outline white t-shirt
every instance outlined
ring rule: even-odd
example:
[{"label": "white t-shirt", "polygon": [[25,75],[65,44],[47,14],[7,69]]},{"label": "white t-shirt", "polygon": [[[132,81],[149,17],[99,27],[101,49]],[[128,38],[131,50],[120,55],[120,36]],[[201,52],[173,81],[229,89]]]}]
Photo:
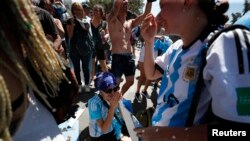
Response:
[{"label": "white t-shirt", "polygon": [[[204,69],[203,77],[206,81],[206,85],[212,97],[212,109],[214,114],[219,117],[224,119],[233,121],[246,123],[250,123],[250,52],[250,32],[244,31],[237,29],[235,33],[237,33],[240,39],[241,46],[239,46],[237,51],[233,30],[222,34],[213,42],[207,53],[207,63]],[[242,60],[242,65],[241,65],[240,60]]]},{"label": "white t-shirt", "polygon": [[[145,47],[146,46],[142,45],[140,52],[138,61],[140,62],[144,62],[145,51]],[[154,53],[154,58],[156,58],[156,57],[158,53],[159,52],[155,50],[153,51]]]},{"label": "white t-shirt", "polygon": [[22,121],[20,126],[15,134],[13,138],[13,141],[66,141],[57,124],[54,118],[50,112],[37,100],[32,91],[30,91],[29,96],[29,106],[25,114],[23,121]]}]

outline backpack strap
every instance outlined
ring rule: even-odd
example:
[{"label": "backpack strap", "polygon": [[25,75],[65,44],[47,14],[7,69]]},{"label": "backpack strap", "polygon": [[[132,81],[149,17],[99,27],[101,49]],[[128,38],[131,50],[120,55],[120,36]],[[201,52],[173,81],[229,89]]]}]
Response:
[{"label": "backpack strap", "polygon": [[[197,84],[195,89],[194,96],[192,100],[192,105],[191,103],[190,109],[186,123],[186,126],[192,126],[193,124],[197,108],[204,83],[203,78],[203,70],[206,64],[206,57],[207,51],[211,45],[222,33],[230,31],[233,31],[234,36],[237,50],[238,58],[238,62],[239,72],[240,74],[244,73],[244,69],[243,58],[241,48],[240,36],[239,35],[236,31],[236,29],[241,29],[250,31],[248,30],[250,29],[246,27],[241,25],[232,25],[232,26],[225,28],[214,34],[211,38],[207,43],[207,47],[203,49],[202,56],[202,62],[203,62],[201,70],[199,74]],[[248,48],[250,48],[250,43],[245,32],[243,30],[243,37],[244,35],[245,42]],[[250,49],[248,52],[248,59],[250,63]],[[250,68],[250,65],[249,66]]]},{"label": "backpack strap", "polygon": [[195,116],[198,104],[200,99],[200,94],[201,96],[202,89],[204,85],[203,76],[203,70],[206,64],[206,56],[208,48],[209,47],[202,49],[202,63],[201,70],[200,70],[197,83],[194,94],[191,104],[190,109],[188,115],[187,121],[186,122],[186,126],[192,126],[193,124],[193,123]]},{"label": "backpack strap", "polygon": [[203,76],[203,70],[206,64],[206,56],[208,48],[209,48],[208,43],[210,38],[209,37],[211,29],[209,28],[207,28],[203,34],[202,33],[200,38],[203,42],[203,48],[201,52],[202,58],[202,64],[198,77],[197,83],[195,89],[194,96],[193,96],[191,104],[185,126],[192,126],[195,116],[197,107],[200,99],[200,94],[201,96],[202,89],[204,85]]},{"label": "backpack strap", "polygon": [[230,31],[237,29],[241,29],[248,30],[250,29],[242,25],[232,25],[228,27],[221,30],[214,35],[208,42],[208,47],[215,41],[217,37],[219,37],[222,33]]}]

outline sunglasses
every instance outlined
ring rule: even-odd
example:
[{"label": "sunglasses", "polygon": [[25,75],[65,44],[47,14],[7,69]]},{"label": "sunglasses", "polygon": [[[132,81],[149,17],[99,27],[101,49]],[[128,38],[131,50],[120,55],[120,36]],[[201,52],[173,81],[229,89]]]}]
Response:
[{"label": "sunglasses", "polygon": [[117,86],[111,89],[104,90],[105,93],[111,94],[113,92],[117,92],[120,88],[121,87]]}]

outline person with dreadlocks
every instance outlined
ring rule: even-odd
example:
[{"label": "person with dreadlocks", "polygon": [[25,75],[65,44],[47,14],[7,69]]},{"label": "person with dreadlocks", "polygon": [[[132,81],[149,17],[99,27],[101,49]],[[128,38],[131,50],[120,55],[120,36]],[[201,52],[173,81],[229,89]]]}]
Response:
[{"label": "person with dreadlocks", "polygon": [[[1,18],[0,27],[0,140],[8,141],[13,140],[27,140],[31,141],[44,140],[56,140],[65,141],[64,137],[60,131],[54,118],[51,113],[37,98],[41,99],[49,109],[55,110],[48,100],[48,97],[57,97],[59,87],[62,81],[66,81],[69,83],[64,71],[65,67],[60,58],[53,48],[51,46],[45,36],[38,18],[34,11],[31,3],[27,0],[2,0],[0,7],[0,20]],[[38,74],[43,84],[47,89],[47,95],[39,90],[40,86],[35,84],[28,70],[27,62],[29,62],[34,71]]]}]

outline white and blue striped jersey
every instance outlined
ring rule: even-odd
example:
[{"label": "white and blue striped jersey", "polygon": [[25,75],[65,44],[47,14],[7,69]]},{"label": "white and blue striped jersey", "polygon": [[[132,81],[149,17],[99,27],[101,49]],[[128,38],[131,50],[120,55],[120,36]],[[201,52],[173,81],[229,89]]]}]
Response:
[{"label": "white and blue striped jersey", "polygon": [[[206,64],[203,71],[203,78],[205,82],[196,111],[193,124],[197,124],[201,123],[211,100],[211,106],[213,114],[221,118],[226,120],[244,123],[250,123],[250,32],[246,30],[237,29],[221,33],[210,46],[206,56]],[[200,69],[201,69],[202,51],[207,45],[200,40],[195,41],[192,45],[185,49],[182,48],[183,44],[181,40],[179,40],[172,45],[163,56],[158,57],[155,61],[157,69],[163,73],[162,82],[158,96],[156,109],[152,119],[152,124],[156,126],[172,126],[181,127],[185,126],[187,120],[197,81]]]},{"label": "white and blue striped jersey", "polygon": [[[98,126],[97,121],[97,120],[101,119],[104,120],[107,118],[108,110],[109,110],[103,103],[103,102],[98,95],[97,93],[96,95],[92,97],[92,98],[88,100],[89,120],[89,132],[91,137],[100,137],[101,135],[109,133],[114,130],[117,134],[121,134],[122,133],[117,133],[120,129],[121,131],[121,126],[118,121],[114,117],[111,125],[106,133],[102,132],[101,128]],[[121,116],[119,111],[117,108],[116,113],[116,114],[120,116],[117,117],[121,118]],[[118,139],[120,135],[117,135]]]},{"label": "white and blue striped jersey", "polygon": [[[156,126],[174,126],[181,127],[185,126],[192,100],[194,94],[199,73],[202,63],[202,51],[205,46],[201,40],[198,40],[188,47],[184,49],[183,46],[183,42],[180,40],[178,40],[168,49],[166,53],[161,56],[157,57],[155,61],[158,70],[164,73],[162,77],[162,82],[158,96],[156,109],[152,118],[152,124]],[[194,124],[199,124],[202,115],[207,111],[202,109],[207,109],[207,104],[209,100],[209,95],[202,94],[200,102],[198,105],[199,108],[194,120]]]}]

